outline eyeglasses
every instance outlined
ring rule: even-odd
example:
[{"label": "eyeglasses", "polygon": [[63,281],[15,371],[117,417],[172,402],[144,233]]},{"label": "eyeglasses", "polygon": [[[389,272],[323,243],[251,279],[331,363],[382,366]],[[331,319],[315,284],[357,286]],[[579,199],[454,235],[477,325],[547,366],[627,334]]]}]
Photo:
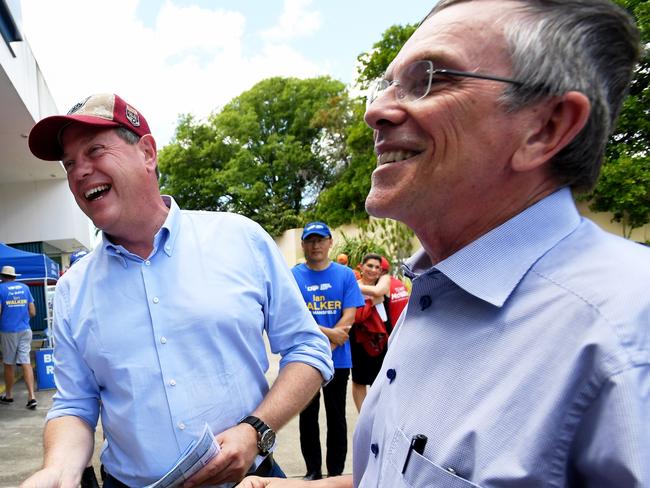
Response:
[{"label": "eyeglasses", "polygon": [[400,79],[396,79],[389,81],[383,78],[374,80],[370,85],[366,104],[367,108],[388,89],[392,85],[396,86],[395,95],[397,100],[410,102],[417,101],[427,96],[435,82],[438,81],[437,77],[465,77],[489,80],[513,84],[519,86],[525,85],[523,82],[507,78],[502,77],[471,72],[467,72],[435,67],[432,61],[428,60],[421,60],[412,63],[405,68],[401,74]]}]

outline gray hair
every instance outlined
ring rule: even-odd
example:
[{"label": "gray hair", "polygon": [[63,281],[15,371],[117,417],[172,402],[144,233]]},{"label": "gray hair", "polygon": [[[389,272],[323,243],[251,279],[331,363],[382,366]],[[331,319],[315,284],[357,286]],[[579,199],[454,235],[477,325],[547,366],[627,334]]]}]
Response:
[{"label": "gray hair", "polygon": [[[633,19],[626,11],[609,0],[513,0],[512,15],[503,15],[505,38],[511,52],[512,77],[524,83],[520,86],[512,85],[505,89],[502,100],[507,110],[513,112],[542,100],[572,91],[582,92],[591,102],[591,110],[587,123],[580,133],[551,160],[550,169],[558,182],[579,191],[588,191],[595,185],[600,171],[607,141],[613,130],[624,99],[627,94],[635,65],[641,52],[639,34]],[[454,4],[477,0],[441,0],[423,20]]]},{"label": "gray hair", "polygon": [[[129,129],[125,127],[119,126],[114,129],[117,134],[122,140],[128,144],[133,145],[137,144],[140,140],[141,136],[140,136]],[[160,172],[157,164],[155,170],[156,177],[159,181],[160,177]]]}]

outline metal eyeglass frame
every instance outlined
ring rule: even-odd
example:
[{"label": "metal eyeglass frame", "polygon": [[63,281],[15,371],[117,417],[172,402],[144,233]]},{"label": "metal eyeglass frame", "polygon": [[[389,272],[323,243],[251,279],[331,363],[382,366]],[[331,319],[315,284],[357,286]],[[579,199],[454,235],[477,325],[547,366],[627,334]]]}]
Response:
[{"label": "metal eyeglass frame", "polygon": [[[465,77],[488,80],[512,84],[519,86],[523,86],[524,82],[508,78],[492,75],[441,68],[435,68],[432,60],[420,60],[412,63],[407,66],[406,70],[417,64],[423,63],[428,65],[429,80],[424,94],[412,99],[408,99],[406,90],[402,89],[401,96],[398,89],[395,96],[398,101],[406,100],[412,102],[414,102],[426,97],[430,92],[434,76],[439,75]],[[401,86],[400,80],[396,79],[389,81],[383,78],[378,78],[371,83],[367,98],[366,105],[367,108],[388,89],[391,85]]]}]

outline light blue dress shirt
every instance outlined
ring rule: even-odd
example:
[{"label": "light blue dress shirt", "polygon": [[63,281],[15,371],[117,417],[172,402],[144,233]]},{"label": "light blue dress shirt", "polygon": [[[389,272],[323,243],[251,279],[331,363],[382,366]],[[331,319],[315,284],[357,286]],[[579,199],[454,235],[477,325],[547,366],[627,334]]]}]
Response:
[{"label": "light blue dress shirt", "polygon": [[[648,288],[650,277],[650,249],[606,233],[577,213],[569,189],[563,189],[547,197],[433,267],[425,253],[416,254],[409,263],[414,283],[405,318],[391,339],[383,367],[363,405],[354,440],[354,483],[356,487],[526,488],[547,487],[650,487],[650,310]],[[423,455],[413,453],[402,475],[410,439],[418,433],[429,437]]]},{"label": "light blue dress shirt", "polygon": [[269,390],[265,375],[269,365],[262,334],[266,331],[272,351],[282,355],[280,368],[291,362],[303,362],[319,370],[326,381],[333,373],[329,343],[317,327],[274,241],[256,223],[235,214],[180,211],[171,198],[163,197],[171,210],[161,230],[156,234],[150,258],[143,260],[104,238],[100,246],[64,274],[56,287],[54,337],[55,343],[54,360],[57,391],[48,419],[69,415],[80,417],[94,429],[100,414],[106,441],[101,460],[109,473],[130,486],[146,486],[167,471],[207,422],[215,434],[227,429],[254,410]]}]

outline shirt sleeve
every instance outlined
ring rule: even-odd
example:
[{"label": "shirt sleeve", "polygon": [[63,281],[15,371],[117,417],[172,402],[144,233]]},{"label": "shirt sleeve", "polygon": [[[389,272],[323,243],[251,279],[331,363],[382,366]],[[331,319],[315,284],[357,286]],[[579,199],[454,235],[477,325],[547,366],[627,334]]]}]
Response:
[{"label": "shirt sleeve", "polygon": [[354,273],[348,268],[346,268],[346,288],[345,286],[346,291],[343,304],[343,308],[359,307],[364,305],[365,301],[355,277]]},{"label": "shirt sleeve", "polygon": [[604,487],[630,488],[650,485],[650,364],[645,364],[624,371],[610,378],[603,387],[581,423],[574,449],[574,464],[582,485],[594,488]]},{"label": "shirt sleeve", "polygon": [[292,362],[300,362],[310,365],[319,371],[325,381],[329,381],[333,374],[333,364],[328,340],[318,327],[310,311],[308,310],[294,278],[273,240],[260,227],[260,231],[256,236],[259,250],[258,267],[261,271],[267,299],[265,312],[266,328],[272,352],[281,354],[280,369]]},{"label": "shirt sleeve", "polygon": [[47,416],[47,420],[65,416],[75,416],[86,422],[94,432],[99,416],[99,389],[93,373],[81,357],[71,332],[69,312],[69,303],[66,286],[59,282],[55,293],[54,304],[53,336],[54,340],[54,378],[57,390],[53,398],[53,404]]}]

